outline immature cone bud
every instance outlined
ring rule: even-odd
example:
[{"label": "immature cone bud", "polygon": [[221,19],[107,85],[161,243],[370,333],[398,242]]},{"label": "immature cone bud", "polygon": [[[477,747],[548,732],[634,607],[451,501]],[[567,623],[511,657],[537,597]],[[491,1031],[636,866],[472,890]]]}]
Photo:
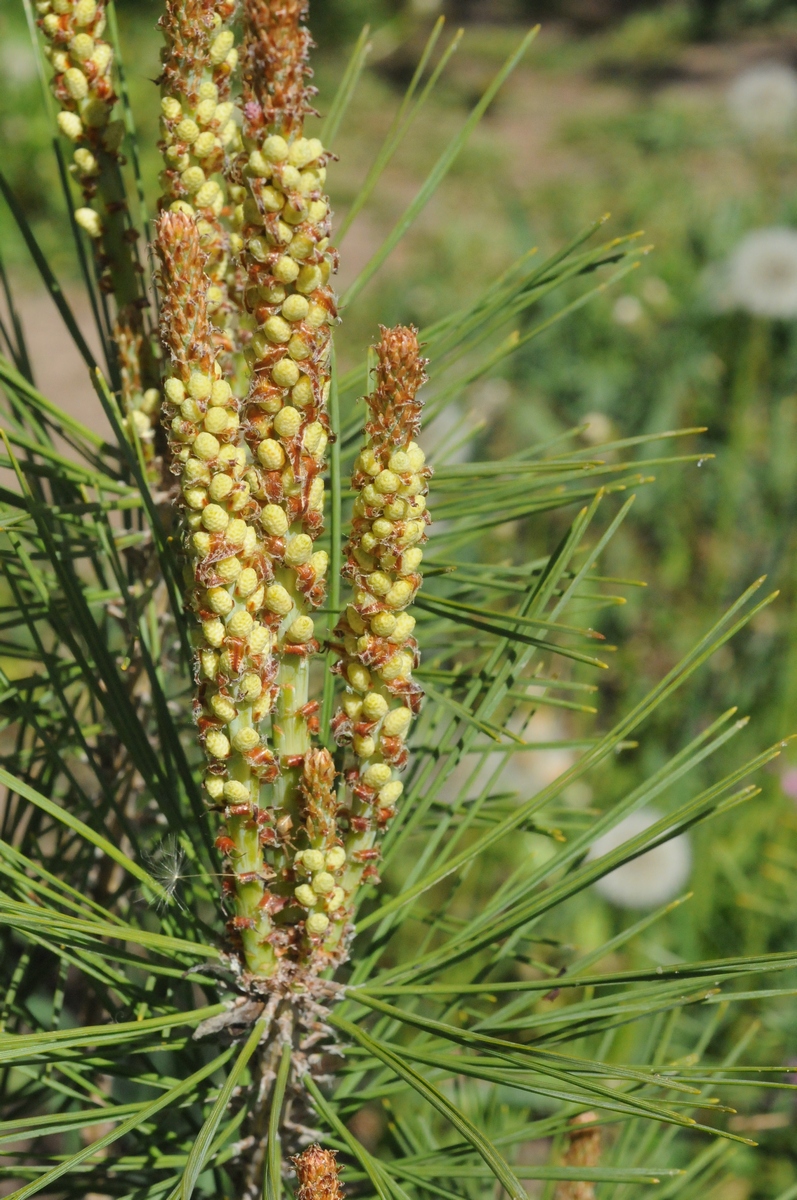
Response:
[{"label": "immature cone bud", "polygon": [[354,599],[335,628],[340,654],[336,669],[347,687],[331,727],[338,743],[352,748],[357,767],[348,774],[352,784],[352,817],[344,845],[348,863],[340,882],[346,899],[325,943],[331,950],[353,910],[353,895],[361,881],[376,878],[377,840],[393,816],[404,787],[397,776],[408,760],[406,740],[414,715],[419,711],[422,693],[412,676],[418,653],[412,634],[416,620],[405,611],[420,587],[421,542],[425,541],[427,517],[424,495],[429,472],[417,441],[421,403],[417,393],[426,378],[415,329],[399,327],[384,330],[377,349],[376,388],[366,399],[369,411],[366,427],[368,440],[356,463],[351,481],[357,495],[343,574],[351,581]]},{"label": "immature cone bud", "polygon": [[337,1164],[335,1152],[324,1149],[315,1143],[292,1159],[299,1185],[296,1194],[296,1200],[345,1200],[345,1193],[339,1181],[339,1168]]}]

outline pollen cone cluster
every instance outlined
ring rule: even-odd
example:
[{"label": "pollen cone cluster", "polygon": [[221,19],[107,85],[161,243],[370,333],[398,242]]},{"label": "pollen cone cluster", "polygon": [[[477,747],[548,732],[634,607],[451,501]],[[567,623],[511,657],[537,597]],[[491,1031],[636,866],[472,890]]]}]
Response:
[{"label": "pollen cone cluster", "polygon": [[351,747],[357,764],[346,773],[351,795],[351,810],[340,824],[349,826],[343,842],[348,862],[341,883],[346,899],[343,916],[349,919],[355,890],[363,880],[377,879],[378,838],[394,815],[403,787],[398,773],[407,763],[406,737],[423,695],[411,674],[418,661],[418,647],[413,635],[415,620],[408,610],[421,583],[420,566],[429,518],[425,499],[430,472],[417,441],[421,406],[417,395],[426,378],[416,331],[411,328],[384,329],[377,348],[376,388],[367,399],[369,418],[366,424],[367,443],[356,462],[352,482],[356,497],[344,573],[353,585],[353,600],[335,630],[341,656],[336,666],[346,686],[342,704],[333,719],[333,732],[339,744]]},{"label": "pollen cone cluster", "polygon": [[[235,12],[234,0],[166,0],[165,13],[160,22],[166,43],[162,52],[161,97],[161,149],[164,159],[162,205],[196,217],[201,246],[207,257],[205,269],[212,282],[207,295],[208,310],[221,330],[228,324],[232,309],[228,298],[229,234],[221,218],[228,201],[224,176],[225,155],[238,149],[240,140],[230,96],[231,80],[238,58],[232,31],[226,26]],[[222,347],[228,351],[233,348],[229,335]]]},{"label": "pollen cone cluster", "polygon": [[[246,478],[260,507],[259,526],[274,573],[264,601],[275,625],[276,699],[271,739],[281,770],[272,790],[276,819],[290,825],[297,845],[308,782],[305,771],[316,725],[318,704],[309,700],[309,662],[318,649],[313,611],[324,602],[328,555],[314,546],[323,528],[325,455],[330,433],[326,406],[330,387],[331,324],[336,320],[336,303],[329,281],[337,260],[329,242],[330,212],[323,190],[326,156],[320,141],[303,137],[309,36],[300,24],[305,7],[268,5],[250,0],[244,7],[243,76],[243,150],[231,167],[231,179],[243,198],[235,211],[241,267],[244,314],[240,322],[249,382],[242,413],[242,428],[253,461]],[[278,951],[287,963],[306,933],[320,938],[329,920],[324,912],[303,908],[285,917]],[[284,78],[294,82],[284,90],[279,80]]]},{"label": "pollen cone cluster", "polygon": [[146,460],[154,461],[153,438],[160,399],[151,348],[142,317],[146,305],[135,244],[137,236],[130,223],[121,171],[120,147],[124,136],[123,120],[112,117],[117,100],[112,77],[113,49],[103,36],[107,21],[103,0],[38,0],[39,25],[47,41],[45,51],[53,67],[52,89],[60,108],[57,118],[58,129],[74,146],[71,170],[81,186],[84,204],[73,212],[76,222],[93,241],[100,289],[115,296],[116,312],[113,334],[122,386],[122,404],[129,430],[142,441]]},{"label": "pollen cone cluster", "polygon": [[197,619],[195,673],[197,685],[196,716],[208,764],[204,785],[211,804],[223,810],[228,824],[218,843],[229,859],[231,873],[227,883],[233,910],[232,929],[239,931],[246,959],[254,971],[270,969],[273,957],[266,939],[271,931],[269,915],[261,906],[266,872],[260,838],[258,803],[261,783],[275,778],[278,766],[261,737],[260,724],[274,703],[274,625],[265,608],[267,582],[272,573],[257,523],[259,509],[244,478],[247,454],[239,443],[238,405],[218,363],[207,308],[209,280],[194,218],[179,210],[160,214],[156,242],[161,265],[162,339],[171,359],[165,390],[164,412],[174,471],[180,471],[189,604]]}]

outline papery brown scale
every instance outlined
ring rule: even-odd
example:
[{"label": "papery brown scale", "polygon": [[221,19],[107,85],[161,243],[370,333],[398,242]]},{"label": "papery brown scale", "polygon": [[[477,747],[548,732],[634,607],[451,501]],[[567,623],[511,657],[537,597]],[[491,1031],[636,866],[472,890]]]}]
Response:
[{"label": "papery brown scale", "polygon": [[296,1194],[296,1200],[345,1200],[345,1194],[339,1179],[339,1170],[335,1152],[324,1149],[317,1144],[313,1144],[292,1159],[299,1185]]}]

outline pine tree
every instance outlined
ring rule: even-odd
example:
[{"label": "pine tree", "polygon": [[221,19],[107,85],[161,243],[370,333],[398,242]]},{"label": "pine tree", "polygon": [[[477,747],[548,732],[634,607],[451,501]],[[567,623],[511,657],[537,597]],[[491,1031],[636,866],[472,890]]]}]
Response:
[{"label": "pine tree", "polygon": [[[14,473],[2,501],[4,801],[0,847],[4,998],[0,1044],[7,1176],[14,1195],[278,1198],[295,1173],[299,1198],[471,1196],[494,1184],[517,1200],[535,1178],[560,1200],[666,1179],[658,1195],[687,1197],[704,1188],[743,1137],[719,1126],[713,1087],[737,1061],[712,1061],[710,1045],[738,979],[795,966],[795,954],[626,971],[593,969],[672,908],[660,908],[599,949],[580,955],[554,936],[570,899],[621,864],[756,795],[750,776],[780,752],[776,746],[690,795],[689,772],[723,749],[744,723],[729,709],[609,811],[572,818],[563,796],[634,737],[648,716],[768,601],[749,589],[650,694],[610,730],[575,741],[576,763],[532,796],[507,790],[500,777],[539,707],[577,710],[601,663],[585,616],[616,600],[599,560],[632,500],[598,520],[615,495],[644,482],[652,459],[634,460],[641,438],[583,451],[572,437],[482,463],[422,450],[423,424],[552,322],[513,324],[569,280],[585,286],[553,319],[563,317],[638,264],[634,238],[594,244],[600,222],[541,264],[530,251],[427,328],[376,327],[366,366],[338,372],[331,333],[428,201],[534,34],[506,62],[389,237],[340,300],[327,179],[336,138],[365,62],[367,34],[359,42],[322,126],[314,125],[305,0],[244,0],[240,26],[230,0],[164,0],[159,212],[150,226],[139,222],[136,142],[112,11],[100,0],[39,0],[38,36],[77,190],[63,177],[103,356],[95,360],[8,184],[3,192],[114,431],[110,443],[38,391],[10,289],[3,333],[3,464]],[[443,26],[438,22],[379,157],[346,219],[363,207],[455,48],[455,37],[427,79]],[[522,518],[551,540],[550,514],[576,509],[565,535],[542,559],[499,561],[490,533]],[[668,815],[614,851],[588,859],[594,839],[670,788]],[[549,1163],[525,1164],[520,1149],[553,1138]],[[379,1137],[362,1134],[362,1112],[380,1120]],[[546,853],[526,854],[525,833],[544,839]]]}]

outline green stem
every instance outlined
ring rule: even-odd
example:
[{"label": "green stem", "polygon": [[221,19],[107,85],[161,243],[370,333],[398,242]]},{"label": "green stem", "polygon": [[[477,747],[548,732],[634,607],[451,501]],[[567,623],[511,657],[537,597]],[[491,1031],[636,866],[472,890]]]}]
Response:
[{"label": "green stem", "polygon": [[[330,519],[330,556],[328,601],[329,617],[328,627],[331,632],[338,620],[341,602],[341,571],[342,487],[339,398],[335,351],[333,341],[330,362],[330,376],[331,380],[328,410],[331,431],[333,435],[330,450],[330,488],[331,496]],[[326,658],[326,666],[321,713],[321,739],[328,749],[334,749],[330,739],[330,723],[334,698],[334,677],[331,668],[338,655],[333,651],[328,651]]]}]

